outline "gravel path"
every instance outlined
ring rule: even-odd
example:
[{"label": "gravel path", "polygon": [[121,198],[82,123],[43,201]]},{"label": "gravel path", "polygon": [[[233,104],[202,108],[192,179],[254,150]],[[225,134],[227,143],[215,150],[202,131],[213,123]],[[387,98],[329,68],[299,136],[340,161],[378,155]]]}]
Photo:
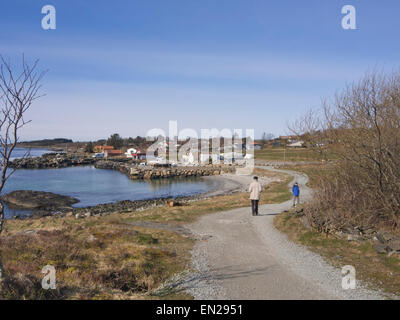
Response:
[{"label": "gravel path", "polygon": [[[252,182],[252,176],[244,175],[238,175],[230,173],[226,174],[222,174],[217,176],[206,176],[202,179],[214,181],[216,185],[213,189],[203,195],[202,195],[197,198],[206,198],[215,197],[215,196],[232,194],[240,192],[246,192],[250,183]],[[267,185],[275,181],[280,181],[280,177],[260,177],[259,182],[263,185]],[[264,168],[263,166],[259,168]]]},{"label": "gravel path", "polygon": [[[192,253],[193,271],[182,278],[179,284],[196,299],[385,299],[384,295],[378,292],[366,290],[358,280],[356,290],[343,290],[341,286],[342,281],[341,270],[328,265],[320,256],[288,240],[286,236],[274,228],[273,223],[274,215],[290,208],[292,201],[287,201],[279,204],[264,205],[259,208],[260,216],[253,217],[249,208],[242,208],[203,216],[194,223],[186,226],[198,239]],[[301,201],[306,201],[311,198],[311,190],[305,185],[308,180],[307,176],[290,171],[267,168],[274,171],[291,174],[301,187]]]}]

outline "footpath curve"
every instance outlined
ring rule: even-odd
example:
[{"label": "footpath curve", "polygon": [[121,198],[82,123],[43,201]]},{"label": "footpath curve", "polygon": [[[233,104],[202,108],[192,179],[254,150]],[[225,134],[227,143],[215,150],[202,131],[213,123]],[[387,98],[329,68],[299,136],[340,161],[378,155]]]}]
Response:
[{"label": "footpath curve", "polygon": [[[368,290],[358,280],[356,289],[343,290],[341,285],[342,281],[341,269],[333,267],[325,262],[318,254],[313,253],[305,248],[290,241],[274,227],[273,220],[274,216],[291,207],[293,201],[289,200],[284,203],[263,205],[259,207],[259,216],[253,217],[249,207],[236,209],[202,216],[195,222],[186,226],[198,239],[192,253],[192,264],[194,271],[188,278],[181,283],[182,287],[197,299],[360,299],[385,299],[384,295],[379,292]],[[312,190],[306,186],[308,179],[306,175],[292,171],[275,169],[271,167],[261,167],[269,170],[293,175],[293,180],[289,186],[296,180],[299,184],[301,189],[300,202],[308,201],[312,196]]]}]

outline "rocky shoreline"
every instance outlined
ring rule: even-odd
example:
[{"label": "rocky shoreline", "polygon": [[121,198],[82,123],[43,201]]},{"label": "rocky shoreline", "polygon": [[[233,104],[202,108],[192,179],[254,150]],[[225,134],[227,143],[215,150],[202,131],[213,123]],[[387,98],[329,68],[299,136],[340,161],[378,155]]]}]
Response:
[{"label": "rocky shoreline", "polygon": [[113,160],[101,160],[96,162],[95,168],[102,169],[117,170],[124,174],[128,175],[133,180],[170,178],[189,177],[195,177],[219,175],[225,173],[236,173],[236,166],[230,165],[222,165],[224,164],[216,165],[194,166],[164,167],[144,166],[140,166],[136,164],[125,163]]},{"label": "rocky shoreline", "polygon": [[[159,198],[143,200],[126,200],[113,203],[107,203],[81,208],[71,206],[76,200],[69,204],[62,203],[64,196],[50,193],[25,190],[20,190],[4,196],[3,200],[16,209],[32,209],[32,216],[16,216],[12,218],[39,218],[45,216],[74,216],[78,218],[87,217],[95,215],[106,215],[115,212],[130,212],[156,206],[167,205],[175,205],[200,199],[239,192],[245,190],[245,186],[240,180],[236,181],[234,178],[220,177],[216,180],[216,176],[227,175],[233,176],[237,167],[233,165],[215,165],[176,167],[154,166],[139,166],[137,162],[125,158],[106,160],[71,154],[48,153],[39,157],[16,159],[10,163],[12,168],[19,169],[31,169],[62,168],[79,165],[93,165],[99,169],[117,170],[131,179],[136,180],[196,177],[202,177],[215,180],[215,188],[206,193],[188,197],[164,198]],[[23,205],[24,199],[28,201],[29,206]]]},{"label": "rocky shoreline", "polygon": [[99,159],[89,157],[84,155],[79,155],[59,153],[47,153],[39,157],[32,157],[28,158],[16,159],[10,162],[9,167],[16,169],[35,169],[58,168],[62,168],[74,166],[85,165],[92,165],[96,163]]},{"label": "rocky shoreline", "polygon": [[75,207],[65,208],[61,208],[56,211],[50,211],[42,210],[34,211],[31,216],[26,218],[39,218],[47,216],[67,217],[74,216],[77,218],[84,218],[92,216],[103,216],[115,213],[126,213],[146,209],[152,207],[167,205],[178,205],[195,199],[195,197],[188,197],[186,198],[160,198],[144,200],[134,200],[136,201],[126,200],[120,201],[113,203],[107,203],[91,206],[79,208]]},{"label": "rocky shoreline", "polygon": [[[115,213],[125,213],[143,210],[151,207],[164,206],[177,206],[184,205],[188,203],[217,196],[231,194],[243,191],[246,187],[238,183],[233,183],[229,178],[220,176],[221,177],[204,177],[216,181],[214,188],[208,192],[191,196],[181,197],[165,197],[140,200],[126,200],[115,202],[99,204],[94,206],[80,207],[74,207],[66,205],[62,205],[55,207],[52,203],[47,206],[43,205],[38,207],[32,208],[32,214],[28,216],[13,216],[14,219],[21,219],[40,218],[48,216],[64,217],[75,216],[75,218],[84,218],[92,216],[103,216]],[[37,193],[39,192],[31,191],[21,190],[18,192],[28,192]],[[14,206],[15,208],[26,209],[22,206]],[[63,196],[54,194],[52,195],[63,197]],[[3,196],[7,197],[8,195]]]},{"label": "rocky shoreline", "polygon": [[[372,245],[376,252],[384,254],[385,253],[389,254],[389,256],[393,254],[400,254],[400,236],[386,230],[380,230],[373,226],[361,226],[347,225],[349,226],[344,226],[339,230],[329,230],[329,233],[337,238],[346,240],[350,242],[356,242],[361,244],[365,241],[372,241]],[[310,222],[310,216],[308,216],[303,207],[290,213],[292,217],[297,217],[306,229],[315,231],[321,233],[322,227],[325,222],[321,219],[313,219]]]},{"label": "rocky shoreline", "polygon": [[[115,213],[126,213],[143,210],[151,207],[164,206],[178,206],[185,205],[191,202],[214,197],[238,193],[247,191],[248,185],[251,181],[251,176],[246,177],[233,174],[224,174],[215,176],[204,176],[203,178],[214,182],[215,184],[213,188],[207,192],[190,196],[180,197],[169,197],[155,198],[143,200],[126,200],[110,203],[105,203],[92,206],[82,207],[62,206],[55,208],[51,205],[47,208],[43,205],[39,208],[34,209],[31,216],[14,216],[13,219],[39,218],[47,216],[53,216],[60,217],[73,216],[78,219],[94,216],[103,216]],[[260,181],[263,185],[267,185],[271,182],[276,180],[270,178],[260,177]]]},{"label": "rocky shoreline", "polygon": [[98,169],[103,169],[116,170],[127,175],[131,179],[135,180],[186,177],[195,177],[219,175],[225,173],[234,173],[236,170],[236,166],[223,164],[217,165],[191,166],[168,167],[164,166],[141,166],[137,161],[126,158],[118,158],[107,160],[97,158],[93,158],[86,155],[57,153],[47,153],[39,157],[16,159],[10,162],[9,167],[16,169],[33,169],[62,168],[76,166],[94,165]]}]

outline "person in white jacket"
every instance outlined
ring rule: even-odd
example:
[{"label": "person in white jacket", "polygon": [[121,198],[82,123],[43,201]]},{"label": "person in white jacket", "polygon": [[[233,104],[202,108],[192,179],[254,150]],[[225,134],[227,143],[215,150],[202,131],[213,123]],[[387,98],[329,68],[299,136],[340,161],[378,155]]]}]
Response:
[{"label": "person in white jacket", "polygon": [[258,182],[258,178],[256,175],[253,179],[253,181],[250,185],[249,188],[250,198],[252,206],[252,215],[254,216],[258,215],[258,205],[260,197],[260,193],[262,192],[262,185]]}]

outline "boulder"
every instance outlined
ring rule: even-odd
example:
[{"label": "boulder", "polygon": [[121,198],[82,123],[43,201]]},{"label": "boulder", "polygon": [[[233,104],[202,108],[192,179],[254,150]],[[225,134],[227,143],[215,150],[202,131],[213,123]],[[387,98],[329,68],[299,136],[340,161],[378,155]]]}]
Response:
[{"label": "boulder", "polygon": [[362,236],[361,236],[357,234],[348,234],[347,236],[347,240],[350,241],[358,241],[362,240]]},{"label": "boulder", "polygon": [[374,241],[373,247],[376,251],[377,252],[383,254],[388,252],[388,247],[387,245],[382,243],[378,241],[376,241],[375,243]]},{"label": "boulder", "polygon": [[174,201],[171,201],[168,203],[169,207],[174,207],[175,205]]},{"label": "boulder", "polygon": [[312,228],[312,227],[308,218],[306,215],[304,215],[300,217],[300,220],[304,227],[307,229],[311,230]]},{"label": "boulder", "polygon": [[396,251],[392,251],[388,253],[388,257],[394,256],[398,258],[400,258],[400,252]]},{"label": "boulder", "polygon": [[130,175],[139,175],[140,171],[138,169],[134,168],[130,168]]},{"label": "boulder", "polygon": [[177,201],[171,200],[173,201],[169,201],[168,204],[169,207],[183,206],[183,203]]},{"label": "boulder", "polygon": [[400,239],[394,239],[389,241],[388,241],[387,245],[391,250],[392,251],[400,251]]},{"label": "boulder", "polygon": [[384,231],[378,231],[375,236],[381,243],[385,243],[393,239],[394,237],[390,232]]}]

